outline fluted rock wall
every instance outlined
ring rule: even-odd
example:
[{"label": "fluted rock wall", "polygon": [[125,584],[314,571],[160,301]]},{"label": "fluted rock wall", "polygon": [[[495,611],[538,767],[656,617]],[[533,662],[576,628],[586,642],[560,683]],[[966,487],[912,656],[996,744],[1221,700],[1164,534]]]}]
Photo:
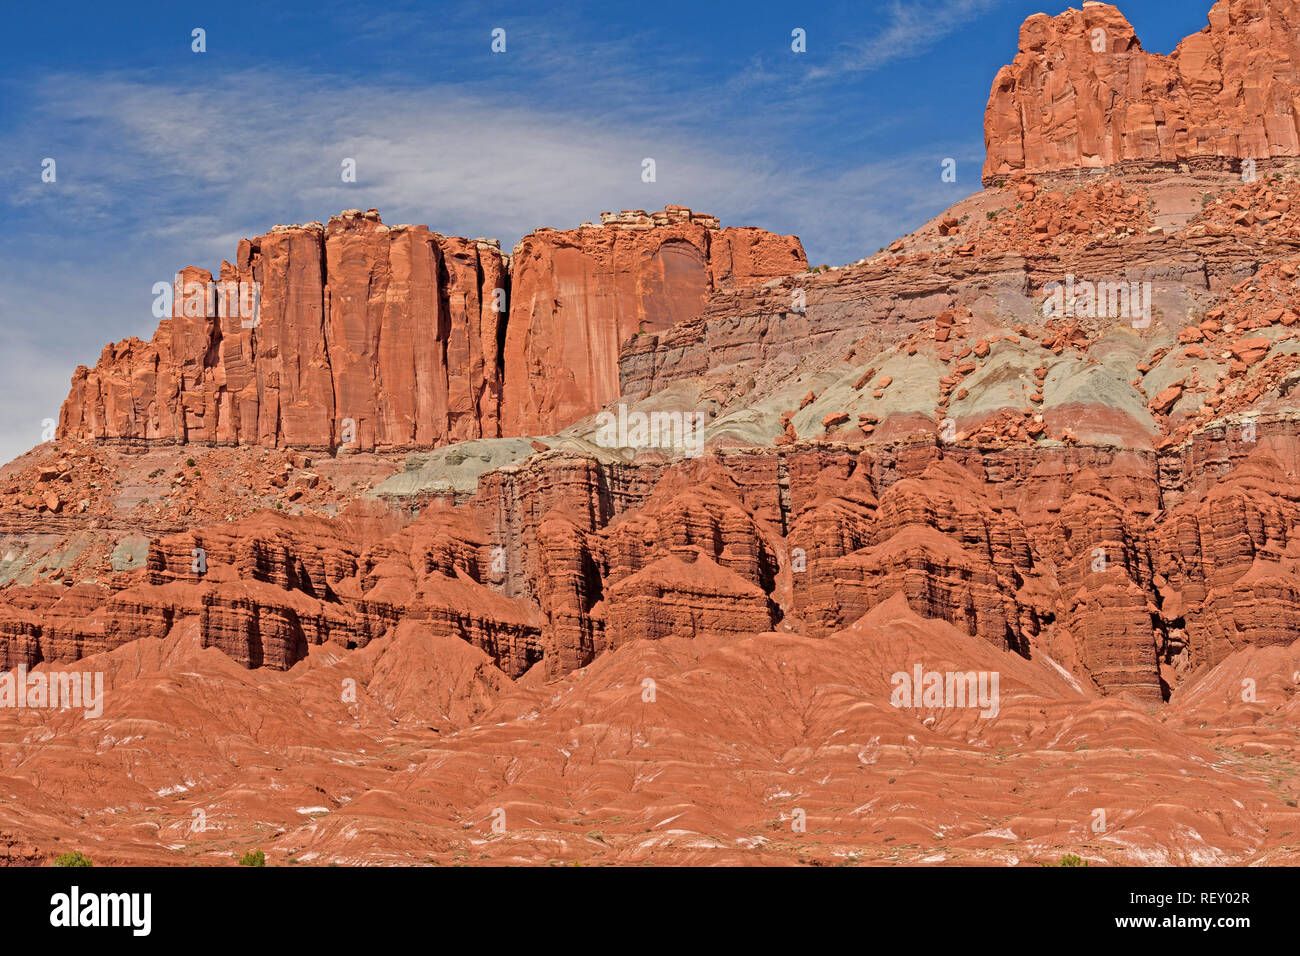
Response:
[{"label": "fluted rock wall", "polygon": [[[523,239],[510,262],[494,241],[442,236],[423,226],[385,226],[375,211],[348,210],[328,222],[283,227],[239,244],[235,263],[224,262],[218,277],[192,266],[178,274],[172,311],[148,343],[134,338],[106,346],[95,368],[78,367],[59,419],[59,438],[369,450],[428,448],[473,438],[548,433],[589,415],[618,394],[618,347],[641,329],[659,330],[696,315],[714,290],[751,285],[807,267],[799,240],[749,228],[719,229],[717,219],[670,206],[665,212],[606,214],[604,224],[566,231],[540,230]],[[256,315],[239,309],[239,284],[261,292]]]},{"label": "fluted rock wall", "polygon": [[1034,658],[1046,655],[1103,693],[1160,702],[1184,676],[1244,648],[1290,644],[1300,625],[1300,455],[1295,422],[1260,423],[1257,441],[1247,445],[1209,428],[1184,448],[1142,452],[1080,446],[988,448],[912,442],[857,449],[833,445],[723,451],[694,461],[631,465],[553,451],[484,475],[477,494],[461,508],[429,508],[403,528],[271,512],[156,538],[143,565],[94,583],[8,588],[0,600],[0,667],[71,661],[142,638],[162,638],[184,621],[194,621],[202,642],[249,666],[289,669],[317,644],[360,649],[408,620],[479,647],[513,678],[537,666],[550,677],[569,673],[633,639],[685,635],[728,638],[782,629],[829,637],[900,595],[918,615],[953,625],[1001,651]]},{"label": "fluted rock wall", "polygon": [[694,215],[680,206],[651,217],[637,211],[605,216],[603,223],[566,231],[540,230],[523,238],[512,258],[513,299],[505,349],[505,388],[502,414],[503,434],[547,434],[595,411],[620,394],[618,364],[620,347],[634,335],[660,331],[696,316],[715,290],[750,286],[806,269],[806,258],[797,239],[750,228],[718,229],[715,217]]},{"label": "fluted rock wall", "polygon": [[1053,18],[1041,13],[1030,17],[1021,28],[1018,54],[995,78],[985,117],[987,157],[983,175],[986,184],[1020,170],[1031,173],[1108,167],[1126,163],[1157,164],[1206,164],[1232,167],[1241,159],[1265,160],[1300,156],[1300,4],[1298,0],[1218,0],[1209,14],[1209,27],[1185,39],[1169,57],[1145,52],[1128,21],[1113,5],[1088,1]]},{"label": "fluted rock wall", "polygon": [[163,320],[150,344],[134,338],[106,347],[95,369],[78,368],[60,418],[59,437],[355,449],[420,447],[496,433],[500,385],[498,343],[505,316],[494,308],[493,289],[505,287],[503,257],[492,243],[440,236],[421,226],[384,226],[376,213],[352,210],[321,224],[277,228],[259,239],[240,241],[235,264],[223,263],[218,283],[257,285],[261,299],[255,316],[226,304],[219,295],[195,299],[192,283],[206,288],[213,278],[204,270],[186,269],[177,282],[172,317]]}]

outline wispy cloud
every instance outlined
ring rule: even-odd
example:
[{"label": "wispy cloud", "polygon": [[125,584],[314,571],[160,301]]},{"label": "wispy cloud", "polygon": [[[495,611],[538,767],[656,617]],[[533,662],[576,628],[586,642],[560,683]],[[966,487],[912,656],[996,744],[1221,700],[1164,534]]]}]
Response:
[{"label": "wispy cloud", "polygon": [[[211,263],[214,239],[227,240],[236,229],[259,233],[277,222],[320,219],[342,208],[378,206],[389,221],[420,222],[449,233],[497,236],[510,244],[536,225],[573,226],[611,208],[649,208],[679,202],[719,214],[729,221],[789,230],[796,222],[814,230],[806,239],[822,246],[820,254],[844,259],[862,253],[851,241],[874,204],[897,213],[896,185],[878,184],[892,195],[888,203],[854,188],[851,168],[830,174],[800,158],[798,142],[774,138],[771,150],[758,149],[721,126],[707,137],[689,123],[651,125],[597,121],[576,114],[527,110],[451,87],[403,88],[352,85],[342,95],[330,78],[249,72],[229,76],[203,96],[145,80],[64,77],[42,84],[45,97],[64,106],[64,120],[81,126],[83,141],[70,153],[61,213],[69,218],[109,211],[138,234],[166,242],[172,254],[199,253]],[[357,183],[345,183],[340,176],[344,159],[356,160]],[[921,194],[933,202],[943,199],[936,172]],[[642,182],[642,159],[656,160],[657,182]],[[50,191],[34,187],[17,201],[37,202]]]},{"label": "wispy cloud", "polygon": [[890,0],[880,18],[884,25],[864,39],[844,44],[844,49],[828,64],[809,71],[809,78],[821,79],[848,72],[863,72],[876,70],[891,63],[923,53],[981,16],[1004,4],[1007,0]]}]

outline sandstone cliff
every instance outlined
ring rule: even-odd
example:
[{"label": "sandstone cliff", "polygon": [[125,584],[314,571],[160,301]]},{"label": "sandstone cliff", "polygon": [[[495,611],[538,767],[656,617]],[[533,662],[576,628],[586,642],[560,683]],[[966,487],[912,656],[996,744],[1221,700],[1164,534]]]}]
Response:
[{"label": "sandstone cliff", "polygon": [[694,215],[682,207],[671,206],[653,217],[638,211],[603,215],[601,225],[566,231],[540,230],[524,238],[512,256],[513,299],[506,337],[502,434],[548,434],[596,411],[619,394],[618,350],[632,336],[663,330],[695,316],[716,290],[751,286],[806,269],[807,265],[799,240],[749,228],[718,229],[715,217]]},{"label": "sandstone cliff", "polygon": [[[132,338],[106,347],[95,369],[78,368],[59,419],[60,438],[356,450],[429,448],[468,439],[551,432],[591,413],[618,395],[618,348],[637,331],[660,330],[696,315],[713,291],[767,281],[807,266],[799,241],[749,228],[719,228],[717,219],[671,205],[663,213],[604,214],[602,225],[567,231],[540,230],[524,238],[512,257],[503,256],[496,241],[442,236],[423,226],[385,226],[376,211],[349,210],[322,225],[278,226],[265,236],[240,242],[235,263],[223,263],[219,277],[190,267],[176,277],[173,309],[149,343]],[[239,308],[237,296],[223,291],[258,288],[256,314]]]},{"label": "sandstone cliff", "polygon": [[[351,210],[322,225],[276,227],[270,234],[240,242],[235,263],[224,263],[216,283],[206,271],[188,268],[177,278],[172,317],[163,320],[151,343],[131,339],[106,347],[95,369],[78,368],[60,417],[60,437],[320,448],[414,447],[495,434],[500,386],[498,343],[504,316],[493,308],[493,289],[504,285],[503,258],[493,243],[440,236],[421,226],[384,226],[376,213]],[[193,290],[223,285],[257,287],[261,295],[254,312],[232,308],[220,294],[196,297]]]},{"label": "sandstone cliff", "polygon": [[987,154],[983,177],[987,185],[1020,169],[1029,173],[1109,167],[1121,164],[1160,165],[1189,164],[1233,169],[1244,158],[1262,163],[1280,157],[1300,157],[1300,3],[1295,0],[1218,0],[1210,12],[1208,28],[1185,39],[1169,57],[1145,52],[1128,21],[1113,5],[1089,1],[1054,18],[1041,14],[1030,17],[1021,28],[1018,54],[995,78],[984,122]]}]

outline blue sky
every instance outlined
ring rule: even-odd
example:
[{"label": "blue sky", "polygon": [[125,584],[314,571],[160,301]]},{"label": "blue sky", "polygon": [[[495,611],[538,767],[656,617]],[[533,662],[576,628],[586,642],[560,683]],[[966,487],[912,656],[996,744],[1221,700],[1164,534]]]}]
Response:
[{"label": "blue sky", "polygon": [[[571,227],[609,210],[679,203],[721,216],[724,225],[756,225],[801,236],[812,263],[841,264],[870,254],[980,187],[984,107],[995,71],[1015,55],[1019,24],[1032,12],[1060,13],[1069,3],[1013,0],[861,0],[857,2],[569,2],[553,13],[533,3],[281,2],[272,3],[33,3],[9,8],[0,48],[0,202],[5,225],[0,242],[0,461],[40,442],[42,419],[55,418],[76,364],[94,365],[104,344],[131,335],[152,336],[152,286],[189,263],[214,270],[242,238],[283,222],[323,220],[343,208],[379,208],[386,222],[423,223],[446,234],[499,237],[507,250],[533,226]],[[1211,0],[1131,0],[1121,4],[1147,50],[1168,53],[1181,38],[1204,27]],[[958,160],[958,182],[941,183],[940,165],[947,156]],[[640,180],[644,157],[656,159],[657,182]],[[491,52],[492,29],[506,30],[506,53]],[[206,30],[206,53],[191,52],[193,28]],[[807,53],[790,50],[794,28],[806,30]],[[342,159],[356,159],[357,182],[343,183]],[[44,158],[56,160],[57,182],[40,181]]]}]

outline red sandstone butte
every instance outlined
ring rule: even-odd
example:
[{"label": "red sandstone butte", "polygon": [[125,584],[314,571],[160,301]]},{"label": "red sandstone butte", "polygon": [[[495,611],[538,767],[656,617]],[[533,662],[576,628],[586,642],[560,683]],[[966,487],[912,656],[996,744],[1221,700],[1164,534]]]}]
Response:
[{"label": "red sandstone butte", "polygon": [[670,205],[663,212],[649,215],[639,210],[602,214],[602,223],[564,231],[540,229],[523,238],[512,254],[512,300],[505,347],[502,434],[509,435],[549,433],[592,413],[619,395],[618,350],[632,335],[663,330],[697,315],[713,291],[751,286],[805,270],[808,264],[799,240],[753,228],[718,228],[717,218]]},{"label": "red sandstone butte", "polygon": [[240,242],[235,263],[222,264],[220,281],[260,283],[260,310],[256,320],[207,304],[197,311],[182,294],[184,284],[212,280],[204,270],[183,270],[172,317],[164,319],[149,344],[133,338],[106,347],[95,369],[77,368],[59,420],[60,438],[237,444],[356,450],[426,446],[496,434],[499,383],[497,344],[502,314],[494,309],[493,288],[505,286],[503,258],[494,243],[441,236],[422,226],[384,226],[375,211],[349,210],[322,225],[277,226],[267,235]]},{"label": "red sandstone butte", "polygon": [[60,417],[59,438],[274,446],[351,450],[427,448],[473,438],[552,432],[598,409],[618,393],[618,346],[639,329],[658,330],[694,316],[715,290],[748,286],[804,269],[807,262],[798,239],[751,228],[718,229],[718,219],[672,205],[662,213],[605,214],[603,226],[531,233],[514,252],[514,275],[495,241],[442,236],[423,226],[385,226],[376,211],[349,210],[322,224],[278,226],[266,235],[239,243],[235,264],[223,263],[218,282],[260,283],[260,312],[256,324],[213,300],[192,308],[184,291],[190,283],[212,283],[210,273],[190,267],[180,273],[172,316],[163,320],[150,343],[133,338],[106,347],[94,369],[78,367]]},{"label": "red sandstone butte", "polygon": [[1219,0],[1209,12],[1209,27],[1183,40],[1169,57],[1144,51],[1129,22],[1113,5],[1089,1],[1054,18],[1037,13],[1022,24],[1017,56],[996,75],[986,114],[985,184],[1018,171],[1031,173],[1112,166],[1123,163],[1231,165],[1240,160],[1300,156],[1297,98],[1300,94],[1300,3],[1295,0]]}]

